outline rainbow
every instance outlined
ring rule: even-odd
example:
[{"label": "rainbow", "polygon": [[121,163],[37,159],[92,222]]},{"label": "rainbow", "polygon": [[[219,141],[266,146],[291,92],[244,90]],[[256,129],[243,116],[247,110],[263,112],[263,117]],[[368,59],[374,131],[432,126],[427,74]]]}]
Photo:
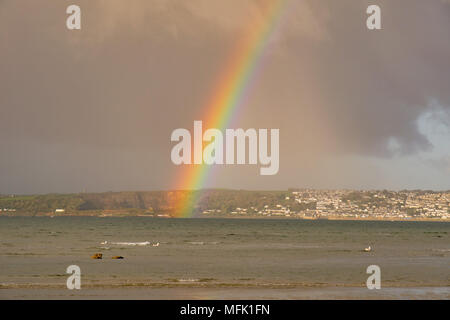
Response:
[{"label": "rainbow", "polygon": [[[237,45],[224,69],[209,101],[206,106],[206,116],[202,119],[204,128],[217,128],[222,130],[227,127],[236,114],[238,109],[243,106],[248,95],[253,81],[261,66],[264,54],[272,35],[277,28],[287,0],[268,0],[263,9],[264,18],[250,24],[248,29]],[[195,205],[200,195],[200,191],[204,186],[213,166],[203,165],[186,165],[186,169],[181,176],[177,177],[176,190],[191,190],[188,195],[175,206],[177,217],[189,217],[193,215]]]}]

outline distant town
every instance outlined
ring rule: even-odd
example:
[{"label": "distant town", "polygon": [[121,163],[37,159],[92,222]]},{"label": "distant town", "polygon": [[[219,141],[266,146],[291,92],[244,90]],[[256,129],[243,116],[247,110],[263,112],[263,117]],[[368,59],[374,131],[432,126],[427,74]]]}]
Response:
[{"label": "distant town", "polygon": [[[246,215],[250,214],[262,216],[278,216],[306,218],[308,219],[321,218],[388,219],[407,219],[417,218],[434,219],[450,219],[450,192],[404,191],[397,192],[389,191],[360,191],[338,190],[325,190],[303,189],[304,190],[291,191],[282,202],[275,205],[265,205],[261,207],[237,208],[229,213],[233,215]],[[203,211],[204,214],[215,214],[217,210],[212,209]]]},{"label": "distant town", "polygon": [[[375,220],[421,220],[450,221],[450,191],[433,191],[413,190],[395,191],[381,190],[377,191],[343,190],[290,189],[286,191],[253,191],[241,190],[210,189],[198,191],[158,191],[90,193],[34,195],[0,195],[0,215],[55,216],[65,216],[78,215],[106,217],[115,216],[177,217],[179,210],[187,210],[179,207],[180,203],[194,203],[193,208],[187,208],[195,217],[235,217],[264,218],[269,217],[311,219],[352,219]],[[197,201],[189,201],[190,198]]]}]

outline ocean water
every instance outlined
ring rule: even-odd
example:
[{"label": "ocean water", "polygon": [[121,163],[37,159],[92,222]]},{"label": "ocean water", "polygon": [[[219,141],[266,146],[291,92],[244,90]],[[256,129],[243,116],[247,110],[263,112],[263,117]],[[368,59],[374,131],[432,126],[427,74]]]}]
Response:
[{"label": "ocean water", "polygon": [[[444,222],[334,221],[323,220],[227,219],[172,219],[137,217],[116,218],[78,217],[0,217],[0,298],[8,298],[19,290],[29,290],[43,299],[53,290],[65,290],[67,277],[66,268],[70,265],[78,265],[81,270],[82,292],[104,292],[111,290],[148,289],[167,290],[172,289],[178,294],[207,288],[231,296],[230,292],[274,292],[292,293],[303,288],[326,291],[332,290],[334,295],[356,288],[366,289],[366,267],[377,264],[381,269],[381,288],[401,289],[408,288],[434,290],[439,298],[450,298],[450,223]],[[94,253],[103,253],[103,260],[90,259]],[[369,245],[374,249],[370,253],[362,250]],[[110,259],[114,256],[124,256],[121,260]]]}]

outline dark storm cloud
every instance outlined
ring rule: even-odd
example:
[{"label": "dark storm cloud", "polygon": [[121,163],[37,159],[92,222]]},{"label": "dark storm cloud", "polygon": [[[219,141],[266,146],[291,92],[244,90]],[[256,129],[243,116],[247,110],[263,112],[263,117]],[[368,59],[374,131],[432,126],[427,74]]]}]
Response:
[{"label": "dark storm cloud", "polygon": [[[90,190],[151,189],[170,188],[175,175],[181,170],[170,163],[170,134],[173,129],[183,127],[191,128],[193,120],[201,119],[206,102],[234,43],[248,23],[261,18],[261,1],[184,1],[46,1],[0,0],[0,146],[3,154],[0,160],[0,192],[34,192]],[[290,0],[279,30],[271,41],[248,103],[232,126],[281,129],[281,167],[279,175],[263,181],[254,168],[225,168],[217,181],[217,186],[253,188],[263,185],[265,189],[292,186],[295,181],[328,181],[324,175],[334,169],[319,167],[317,159],[348,155],[390,157],[389,141],[395,140],[401,154],[414,154],[434,147],[418,128],[417,119],[437,105],[446,113],[450,108],[450,6],[448,1],[376,1],[382,8],[382,31],[368,31],[365,26],[365,8],[374,1],[296,1]],[[65,27],[65,8],[74,2],[82,7],[82,31],[68,31]],[[351,168],[341,167],[355,181],[361,178],[370,185],[372,175],[362,178],[353,174]],[[246,177],[240,186],[234,183],[236,177]]]}]

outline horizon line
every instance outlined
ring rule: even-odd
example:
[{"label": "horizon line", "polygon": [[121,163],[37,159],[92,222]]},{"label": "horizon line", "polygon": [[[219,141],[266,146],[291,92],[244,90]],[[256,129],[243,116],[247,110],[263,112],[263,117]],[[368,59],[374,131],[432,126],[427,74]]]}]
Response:
[{"label": "horizon line", "polygon": [[58,192],[36,193],[0,193],[0,197],[23,196],[55,195],[65,195],[88,194],[118,193],[130,192],[132,193],[145,192],[194,192],[217,191],[231,191],[254,192],[287,192],[299,190],[312,191],[345,191],[368,192],[381,192],[385,191],[390,192],[422,192],[445,193],[450,193],[450,189],[444,189],[440,190],[432,189],[406,189],[408,188],[393,190],[395,189],[379,188],[370,188],[366,189],[350,188],[320,188],[298,187],[290,187],[286,189],[264,189],[220,188],[185,189],[165,189],[143,190],[124,190],[116,191],[110,190],[106,191],[80,192],[64,192],[60,193]]}]

